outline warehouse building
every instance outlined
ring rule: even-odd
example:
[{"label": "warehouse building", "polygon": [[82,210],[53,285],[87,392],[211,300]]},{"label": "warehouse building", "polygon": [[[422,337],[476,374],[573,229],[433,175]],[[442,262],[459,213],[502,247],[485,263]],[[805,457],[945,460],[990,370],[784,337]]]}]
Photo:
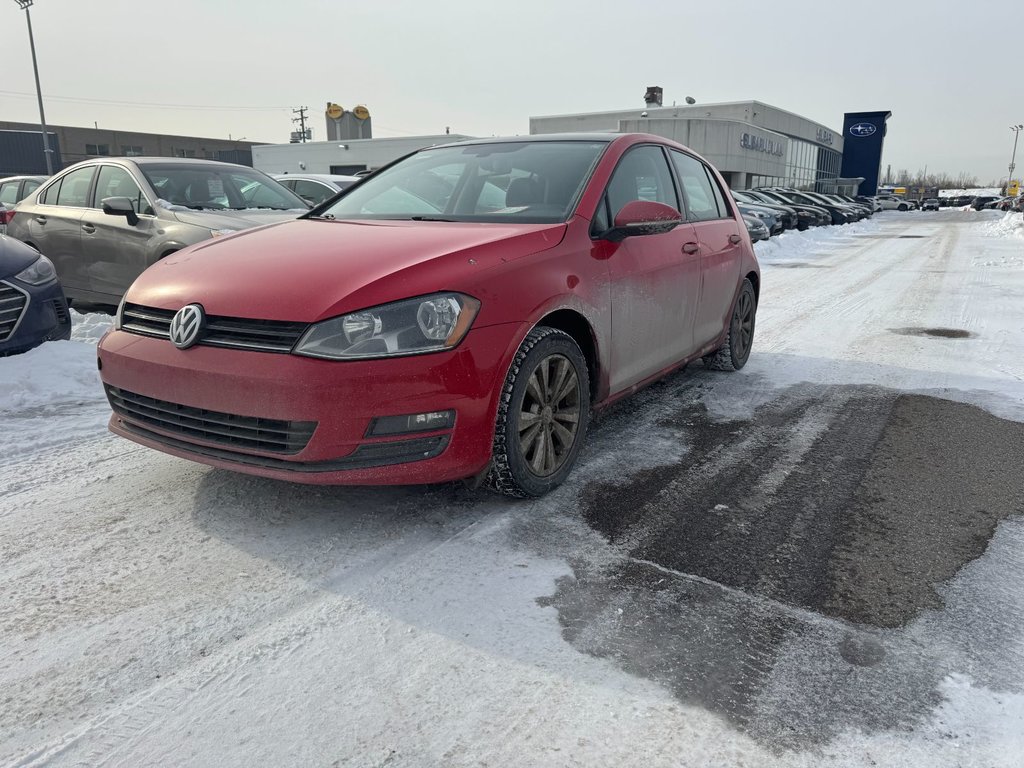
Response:
[{"label": "warehouse building", "polygon": [[588,131],[643,132],[668,138],[687,146],[703,156],[721,172],[733,189],[775,185],[830,192],[853,188],[860,179],[840,180],[844,143],[843,134],[815,121],[758,101],[662,106],[662,88],[650,87],[645,95],[646,107],[626,110],[530,117],[530,134],[539,134]]}]

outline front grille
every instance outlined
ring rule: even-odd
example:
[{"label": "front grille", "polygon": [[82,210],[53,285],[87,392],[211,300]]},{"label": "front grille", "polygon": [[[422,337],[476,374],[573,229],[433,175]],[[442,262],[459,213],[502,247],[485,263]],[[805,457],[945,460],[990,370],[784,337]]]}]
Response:
[{"label": "front grille", "polygon": [[0,341],[4,341],[11,337],[27,307],[28,299],[26,294],[7,283],[0,281]]},{"label": "front grille", "polygon": [[316,427],[317,422],[297,422],[236,415],[192,407],[148,397],[110,386],[105,387],[112,408],[119,416],[187,437],[233,447],[283,454],[296,454],[306,447]]},{"label": "front grille", "polygon": [[[196,343],[202,345],[270,352],[288,353],[307,329],[308,323],[211,316],[207,316],[204,327]],[[175,311],[126,303],[122,318],[122,330],[131,333],[165,339],[169,339],[169,327]]]}]

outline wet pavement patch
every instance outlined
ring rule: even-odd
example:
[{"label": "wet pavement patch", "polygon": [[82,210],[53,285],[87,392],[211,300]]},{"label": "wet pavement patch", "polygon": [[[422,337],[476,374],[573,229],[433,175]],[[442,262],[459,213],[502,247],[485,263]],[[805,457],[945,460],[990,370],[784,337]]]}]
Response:
[{"label": "wet pavement patch", "polygon": [[920,336],[953,339],[962,339],[971,338],[976,335],[964,329],[941,328],[907,327],[907,328],[888,329],[893,333],[900,335]]},{"label": "wet pavement patch", "polygon": [[717,712],[765,744],[796,748],[825,742],[846,729],[912,728],[938,704],[942,665],[901,630],[925,610],[944,607],[938,588],[984,552],[1000,520],[1024,513],[1024,424],[1002,420],[976,407],[939,399],[870,388],[804,386],[761,408],[750,421],[713,422],[699,404],[685,406],[667,422],[691,447],[679,463],[640,472],[620,483],[592,484],[582,499],[582,515],[619,556],[599,563],[573,562],[573,571],[542,604],[556,607],[565,639],[582,652],[610,660],[631,673],[658,681],[682,700]]}]

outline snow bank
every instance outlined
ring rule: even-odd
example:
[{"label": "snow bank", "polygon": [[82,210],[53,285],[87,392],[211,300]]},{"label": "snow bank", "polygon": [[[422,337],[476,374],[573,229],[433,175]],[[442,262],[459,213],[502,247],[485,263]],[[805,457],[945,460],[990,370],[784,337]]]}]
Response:
[{"label": "snow bank", "polygon": [[818,227],[799,232],[791,230],[755,244],[754,249],[759,262],[763,264],[781,264],[805,261],[818,255],[826,253],[839,240],[876,231],[879,227],[872,220],[867,219],[856,223],[839,226]]},{"label": "snow bank", "polygon": [[986,222],[983,226],[985,233],[990,236],[999,237],[1024,239],[1024,213],[1007,213],[1000,218],[994,221]]},{"label": "snow bank", "polygon": [[102,336],[111,326],[113,319],[110,315],[99,313],[82,314],[71,309],[72,323],[72,341],[77,341],[96,344]]},{"label": "snow bank", "polygon": [[82,314],[72,311],[72,340],[48,342],[26,353],[0,359],[0,415],[16,413],[27,409],[105,400],[97,369],[95,345],[112,321],[110,316],[102,314]]}]

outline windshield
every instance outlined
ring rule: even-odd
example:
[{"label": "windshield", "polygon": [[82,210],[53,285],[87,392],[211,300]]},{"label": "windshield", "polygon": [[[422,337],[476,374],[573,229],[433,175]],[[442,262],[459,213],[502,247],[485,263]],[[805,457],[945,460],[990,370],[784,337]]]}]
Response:
[{"label": "windshield", "polygon": [[490,222],[553,223],[568,220],[582,190],[607,143],[582,141],[510,142],[425,149],[388,168],[377,172],[314,216],[339,219],[434,220],[469,222]]},{"label": "windshield", "polygon": [[176,164],[140,164],[140,169],[159,197],[167,202],[196,210],[242,210],[247,209],[306,210],[310,207],[292,192],[274,180],[255,170],[232,165]]}]

